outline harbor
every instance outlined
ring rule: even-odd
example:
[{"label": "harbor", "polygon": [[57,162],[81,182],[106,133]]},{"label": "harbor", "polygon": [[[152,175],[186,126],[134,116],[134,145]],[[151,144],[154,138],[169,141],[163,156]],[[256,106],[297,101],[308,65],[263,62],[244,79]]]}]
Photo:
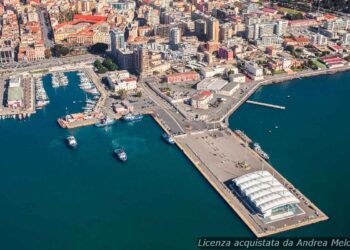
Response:
[{"label": "harbor", "polygon": [[64,118],[58,118],[57,121],[59,125],[63,128],[67,128],[69,129],[87,126],[93,125],[99,122],[105,115],[102,111],[105,102],[107,97],[106,91],[101,84],[100,80],[93,70],[90,68],[82,68],[78,70],[78,74],[80,81],[79,87],[88,94],[92,95],[94,100],[88,99],[85,100],[86,105],[82,113],[70,114],[67,113]]},{"label": "harbor", "polygon": [[[51,103],[29,120],[24,122],[5,120],[0,122],[0,126],[5,133],[3,139],[10,142],[1,146],[3,154],[10,156],[3,159],[1,171],[3,190],[21,203],[16,206],[3,201],[4,209],[2,219],[5,224],[16,223],[16,230],[10,227],[4,234],[6,238],[18,232],[27,244],[38,249],[43,249],[48,245],[44,242],[36,244],[32,239],[36,237],[38,232],[46,231],[48,237],[61,249],[76,244],[81,244],[86,249],[94,249],[92,242],[88,239],[90,233],[102,234],[107,237],[93,242],[119,248],[127,248],[130,239],[128,235],[134,232],[133,237],[147,236],[153,242],[158,242],[158,238],[153,235],[162,235],[160,244],[165,245],[175,234],[185,240],[175,246],[180,250],[184,244],[193,245],[199,235],[234,235],[238,237],[252,237],[250,230],[239,218],[217,190],[195,166],[175,147],[169,147],[160,138],[163,131],[147,115],[141,123],[130,124],[119,121],[107,130],[87,126],[73,131],[78,143],[77,150],[72,151],[66,145],[67,130],[61,129],[55,124],[55,119],[64,115],[66,106],[73,113],[78,112],[84,104],[85,96],[78,87],[69,86],[58,90],[59,95],[55,96],[56,91],[47,83],[47,92]],[[253,142],[258,141],[271,158],[272,165],[298,189],[309,197],[315,205],[325,211],[331,219],[324,223],[320,223],[283,233],[281,237],[312,236],[315,231],[327,236],[340,233],[347,229],[346,211],[350,209],[346,202],[341,202],[341,196],[333,195],[348,188],[345,174],[339,176],[339,172],[349,173],[345,158],[341,158],[346,154],[347,122],[344,115],[337,116],[322,127],[326,131],[334,131],[334,136],[328,138],[329,147],[321,148],[320,130],[311,130],[316,119],[321,113],[346,107],[344,86],[336,76],[330,76],[321,82],[305,79],[286,86],[276,85],[264,87],[261,96],[253,95],[254,100],[285,104],[289,108],[282,112],[277,112],[252,105],[245,104],[230,118],[230,129],[238,128],[245,132]],[[125,166],[113,157],[112,148],[123,146],[128,155],[128,162]],[[77,224],[83,226],[89,223],[89,232],[82,231],[78,228],[71,232],[71,221],[79,213]],[[189,225],[185,228],[178,226],[172,227],[164,234],[164,223],[178,225],[177,220],[187,220]],[[339,104],[323,98],[323,92],[325,88],[330,94],[344,101]],[[55,224],[59,219],[63,231],[58,239],[56,230],[46,224]],[[17,141],[25,137],[20,157],[16,157]],[[328,151],[329,157],[318,158],[316,152],[326,153],[328,149],[340,145],[337,151]],[[140,219],[150,226],[138,232],[133,229],[140,225]],[[304,100],[311,96],[319,100],[313,100],[304,110]],[[29,204],[33,206],[31,211],[23,210],[22,204]],[[339,159],[336,171],[329,169],[334,164],[334,159]],[[115,232],[122,236],[123,240],[113,241]],[[146,244],[146,240],[141,240],[136,244],[141,248]],[[266,131],[276,125],[280,126],[270,134]],[[92,212],[101,220],[91,221]],[[301,148],[297,142],[306,137]],[[336,121],[341,126],[336,129],[332,125]],[[291,118],[281,122],[281,115]],[[71,240],[66,244],[61,242],[62,238]],[[42,155],[41,161],[36,160],[38,153]],[[106,229],[109,225],[112,230],[101,230],[101,225]],[[18,172],[21,172],[22,179],[18,181]],[[306,121],[302,124],[294,116]],[[335,181],[340,185],[331,185],[330,181]],[[231,196],[230,189],[222,188]],[[277,97],[282,95],[286,98],[281,100]],[[29,224],[32,231],[26,232]],[[250,152],[250,156],[254,157],[255,152]],[[37,213],[44,215],[38,219]],[[333,227],[333,232],[329,232],[329,227]],[[321,86],[315,94],[315,88]],[[45,126],[45,133],[40,132]],[[248,173],[252,169],[241,172]],[[229,180],[233,176],[226,175]],[[57,207],[65,207],[64,211]],[[277,98],[267,98],[272,95]],[[67,212],[72,216],[67,218]],[[199,161],[194,157],[193,162]],[[72,234],[77,238],[71,239]],[[340,91],[341,95],[334,95]],[[143,130],[147,126],[147,133]],[[81,234],[85,240],[81,241]],[[45,78],[44,83],[50,80]]]},{"label": "harbor", "polygon": [[[285,109],[285,107],[256,101],[247,100],[259,88],[261,83],[252,84],[245,94],[238,101],[233,102],[227,113],[210,127],[210,122],[196,121],[188,119],[184,113],[178,112],[177,108],[169,103],[158,93],[144,85],[143,89],[151,101],[156,104],[152,109],[138,108],[131,113],[120,115],[110,109],[114,107],[110,95],[102,84],[101,80],[91,68],[86,67],[75,71],[79,80],[77,85],[86,96],[82,103],[84,103],[80,112],[70,112],[66,107],[66,114],[62,117],[57,119],[57,123],[63,128],[72,129],[94,125],[98,127],[112,126],[116,120],[121,119],[125,121],[136,121],[142,119],[142,114],[151,114],[154,120],[161,126],[165,133],[160,137],[168,144],[176,144],[190,160],[204,177],[236,213],[253,233],[258,237],[264,237],[281,232],[326,220],[329,218],[271,166],[268,162],[270,157],[258,143],[254,142],[246,135],[242,131],[234,133],[228,127],[228,121],[224,124],[221,122],[227,114],[231,114],[245,102],[261,106],[279,109]],[[247,203],[245,198],[233,187],[235,179],[242,178],[249,174],[254,175],[266,173],[276,178],[276,183],[289,192],[289,199],[295,200],[295,204],[283,203],[283,193],[273,191],[269,194],[265,194],[266,204],[273,202],[279,203],[277,199],[281,199],[280,205],[275,208],[278,212],[269,209],[269,216],[263,213],[253,201]],[[51,75],[51,87],[54,89],[67,87],[70,83],[65,72],[52,70]],[[43,87],[42,81],[36,77],[36,100],[39,108],[48,104],[49,100]],[[126,161],[127,150],[122,152],[119,146],[118,158]],[[71,136],[74,140],[76,145],[75,137]]]}]

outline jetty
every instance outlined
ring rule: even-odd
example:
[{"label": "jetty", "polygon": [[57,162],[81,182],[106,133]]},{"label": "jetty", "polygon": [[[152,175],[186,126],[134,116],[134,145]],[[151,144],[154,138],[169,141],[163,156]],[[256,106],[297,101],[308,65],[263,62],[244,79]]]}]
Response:
[{"label": "jetty", "polygon": [[[245,145],[244,141],[229,129],[206,131],[198,133],[191,133],[174,137],[176,144],[191,161],[197,169],[211,185],[237,214],[254,234],[258,237],[264,237],[285,231],[326,220],[329,218],[319,209],[296,188],[270,165],[261,158],[255,152]],[[267,171],[275,178],[301,202],[298,205],[299,212],[291,216],[275,219],[268,219],[261,217],[258,213],[252,212],[251,208],[247,206],[243,199],[236,194],[232,189],[232,179],[261,170]]]},{"label": "jetty", "polygon": [[[173,137],[176,144],[188,158],[202,175],[241,219],[254,234],[257,237],[265,237],[315,223],[327,220],[328,216],[324,213],[285,178],[272,166],[251,148],[247,144],[243,139],[228,128],[227,124],[217,123],[217,127],[204,129],[197,129],[196,121],[186,120],[182,120],[173,110],[169,109],[170,116],[165,112],[158,112],[152,116],[164,131]],[[260,196],[260,203],[270,207],[270,215],[267,215],[260,211],[258,207],[238,190],[233,181],[238,178],[250,178],[248,174],[255,175],[260,173],[267,174],[274,179],[273,183],[277,183],[279,189],[285,190],[282,195],[277,193],[275,187],[265,188],[269,183],[258,183],[261,181],[252,179],[245,186],[252,186],[255,191],[254,196]],[[285,203],[286,199],[281,197],[287,193],[294,201],[293,208],[289,209],[289,204]],[[152,96],[152,98],[158,105],[162,104],[159,97]],[[247,95],[251,95],[259,86],[257,86]],[[244,102],[241,102],[232,109],[235,109]],[[182,129],[178,129],[180,125]],[[273,204],[274,210],[271,206]]]},{"label": "jetty", "polygon": [[284,110],[285,109],[287,108],[284,106],[277,105],[266,103],[256,101],[248,100],[247,99],[246,103],[257,105],[271,108]]}]

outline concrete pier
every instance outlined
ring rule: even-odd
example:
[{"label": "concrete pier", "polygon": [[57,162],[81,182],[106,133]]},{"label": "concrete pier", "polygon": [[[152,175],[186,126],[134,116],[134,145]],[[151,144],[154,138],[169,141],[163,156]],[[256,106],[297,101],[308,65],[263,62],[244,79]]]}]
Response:
[{"label": "concrete pier", "polygon": [[287,108],[284,106],[277,105],[271,104],[260,102],[249,100],[247,100],[246,103],[253,104],[261,106],[268,107],[272,108],[279,109],[283,110]]},{"label": "concrete pier", "polygon": [[[177,136],[175,137],[175,141],[178,146],[192,162],[198,170],[227,203],[238,215],[243,221],[257,237],[264,237],[303,226],[323,221],[329,218],[269,164],[264,161],[252,150],[248,147],[246,147],[244,142],[229,129],[224,130],[209,131]],[[230,188],[231,179],[262,169],[269,172],[281,183],[300,200],[299,207],[304,213],[271,222],[267,222],[256,214],[251,213],[244,204],[235,194]],[[237,163],[242,161],[246,162],[249,168],[244,168],[238,167]]]}]

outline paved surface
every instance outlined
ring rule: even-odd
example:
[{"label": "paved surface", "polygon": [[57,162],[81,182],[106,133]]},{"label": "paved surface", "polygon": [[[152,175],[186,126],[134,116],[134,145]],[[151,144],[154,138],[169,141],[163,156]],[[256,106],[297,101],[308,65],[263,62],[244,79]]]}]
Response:
[{"label": "paved surface", "polygon": [[46,48],[51,48],[54,46],[54,42],[52,38],[52,30],[49,24],[48,14],[47,11],[38,7],[37,10],[39,15],[42,32],[44,41],[44,44]]},{"label": "paved surface", "polygon": [[[220,131],[205,132],[176,137],[176,141],[179,146],[203,175],[221,195],[255,234],[256,236],[261,237],[273,234],[328,219],[328,217],[313,204],[266,162],[259,157],[254,151],[244,145],[243,141],[228,129]],[[232,179],[247,173],[256,171],[262,169],[268,171],[298,198],[302,202],[298,205],[304,213],[288,218],[268,223],[257,215],[251,213],[229,188]],[[236,164],[240,161],[246,161],[250,167],[243,169]]]}]

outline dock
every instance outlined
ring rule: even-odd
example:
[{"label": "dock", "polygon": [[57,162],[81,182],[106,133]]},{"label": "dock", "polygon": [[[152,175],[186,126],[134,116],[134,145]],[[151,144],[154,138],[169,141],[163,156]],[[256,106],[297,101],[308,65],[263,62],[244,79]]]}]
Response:
[{"label": "dock", "polygon": [[284,106],[277,105],[266,103],[260,102],[249,100],[247,100],[246,103],[257,105],[271,108],[284,110],[287,108]]},{"label": "dock", "polygon": [[[76,68],[75,69],[70,71],[81,71],[85,73],[87,77],[89,77],[99,92],[100,93],[100,97],[97,102],[92,113],[93,113],[94,118],[85,119],[79,116],[85,116],[81,113],[75,114],[72,114],[80,118],[73,121],[65,121],[67,120],[61,118],[57,119],[58,124],[63,128],[65,128],[69,129],[82,127],[94,125],[100,121],[100,120],[103,116],[103,111],[104,105],[107,99],[108,94],[100,82],[99,78],[96,74],[91,67],[85,67],[81,68]],[[64,70],[60,69],[56,69],[49,71],[52,72],[56,72],[61,71],[66,72],[68,71]]]},{"label": "dock", "polygon": [[[258,237],[264,237],[285,231],[326,220],[329,218],[268,163],[262,160],[255,152],[245,145],[243,141],[229,129],[208,131],[177,136],[174,139],[177,145],[191,161],[197,169],[211,185],[237,214],[252,232]],[[292,193],[300,200],[299,207],[304,212],[294,216],[274,221],[267,222],[256,214],[252,213],[230,188],[231,179],[259,170],[263,170],[267,171],[272,175]],[[249,165],[249,168],[238,167],[238,163],[244,161]]]}]

